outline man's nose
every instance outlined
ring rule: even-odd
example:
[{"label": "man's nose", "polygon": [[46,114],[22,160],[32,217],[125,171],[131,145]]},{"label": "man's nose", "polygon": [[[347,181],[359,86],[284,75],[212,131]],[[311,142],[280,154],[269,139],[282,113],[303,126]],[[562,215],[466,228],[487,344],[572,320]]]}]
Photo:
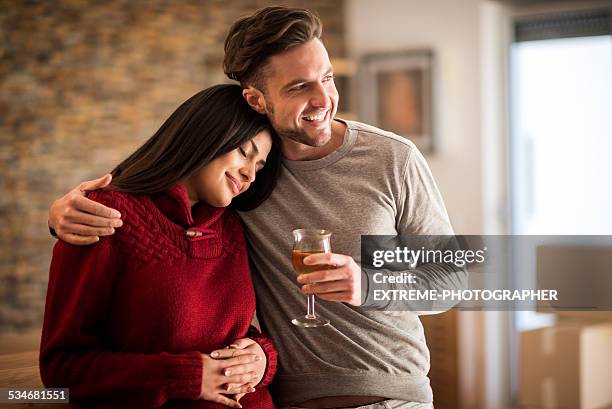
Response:
[{"label": "man's nose", "polygon": [[313,88],[310,100],[310,105],[314,107],[321,108],[328,108],[329,102],[329,97],[327,91],[325,87],[322,83],[317,83]]}]

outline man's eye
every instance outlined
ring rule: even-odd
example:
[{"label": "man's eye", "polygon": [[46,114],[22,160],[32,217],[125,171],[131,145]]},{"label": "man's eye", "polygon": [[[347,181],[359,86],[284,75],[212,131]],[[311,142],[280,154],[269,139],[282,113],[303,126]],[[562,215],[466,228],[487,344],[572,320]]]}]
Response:
[{"label": "man's eye", "polygon": [[333,80],[334,76],[332,75],[328,75],[326,76],[325,76],[323,80],[326,82],[328,82],[332,80]]},{"label": "man's eye", "polygon": [[292,88],[291,91],[297,91],[301,90],[305,88],[305,84],[302,84],[298,85]]},{"label": "man's eye", "polygon": [[246,150],[241,147],[239,147],[239,150],[242,156],[246,157],[248,156]]}]

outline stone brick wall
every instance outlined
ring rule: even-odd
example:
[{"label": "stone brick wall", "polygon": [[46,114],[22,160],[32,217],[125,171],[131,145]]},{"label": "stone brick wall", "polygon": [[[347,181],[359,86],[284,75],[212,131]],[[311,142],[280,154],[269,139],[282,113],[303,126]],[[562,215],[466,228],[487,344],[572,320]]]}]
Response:
[{"label": "stone brick wall", "polygon": [[307,7],[318,12],[324,23],[324,39],[332,56],[344,57],[343,0],[286,1],[240,0],[210,1],[114,0],[101,2],[68,0],[62,1],[18,1],[0,0],[0,206],[0,333],[31,330],[41,327],[51,251],[54,243],[46,228],[47,212],[51,202],[81,181],[101,176],[150,136],[180,103],[202,88],[225,80],[221,67],[224,38],[231,23],[237,18],[264,6],[275,4]]}]

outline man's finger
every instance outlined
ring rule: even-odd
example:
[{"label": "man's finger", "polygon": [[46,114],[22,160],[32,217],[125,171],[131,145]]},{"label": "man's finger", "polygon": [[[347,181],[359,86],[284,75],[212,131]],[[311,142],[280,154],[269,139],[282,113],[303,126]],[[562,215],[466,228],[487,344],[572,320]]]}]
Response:
[{"label": "man's finger", "polygon": [[103,188],[108,186],[112,179],[112,174],[107,174],[99,178],[94,180],[82,182],[79,186],[79,190],[84,191],[90,191]]},{"label": "man's finger", "polygon": [[86,237],[68,233],[57,233],[59,238],[64,241],[71,244],[78,245],[87,245],[95,243],[99,241],[99,237],[95,236],[90,236]]},{"label": "man's finger", "polygon": [[335,292],[333,293],[317,294],[318,297],[323,300],[330,301],[336,301],[348,303],[352,301],[352,293],[350,292]]},{"label": "man's finger", "polygon": [[82,196],[75,196],[72,200],[73,206],[77,209],[87,213],[106,218],[120,218],[121,216],[120,212],[116,210],[103,205],[103,204],[97,202]]},{"label": "man's finger", "polygon": [[299,275],[297,281],[302,284],[309,284],[323,282],[342,280],[349,278],[349,274],[345,268],[338,268],[340,269],[323,270]]},{"label": "man's finger", "polygon": [[[119,227],[123,224],[120,219],[111,219],[94,215],[78,210],[68,210],[64,216],[65,221],[76,224],[81,224],[86,225],[92,227]],[[62,227],[65,222],[61,222],[60,224]]]},{"label": "man's finger", "polygon": [[310,294],[314,293],[320,296],[321,294],[339,292],[344,292],[349,291],[350,293],[351,287],[347,281],[333,281],[329,282],[317,282],[310,284],[304,285],[301,290],[305,293]]},{"label": "man's finger", "polygon": [[223,349],[212,351],[210,355],[213,359],[224,359],[236,357],[238,356],[251,354],[250,352],[243,349],[231,348],[226,348],[228,349]]},{"label": "man's finger", "polygon": [[115,229],[112,227],[93,227],[77,224],[69,223],[62,227],[65,231],[82,236],[109,236],[115,234]]},{"label": "man's finger", "polygon": [[303,262],[307,265],[327,264],[335,266],[342,266],[346,264],[350,261],[350,257],[345,255],[334,253],[316,253],[308,256],[304,258]]}]

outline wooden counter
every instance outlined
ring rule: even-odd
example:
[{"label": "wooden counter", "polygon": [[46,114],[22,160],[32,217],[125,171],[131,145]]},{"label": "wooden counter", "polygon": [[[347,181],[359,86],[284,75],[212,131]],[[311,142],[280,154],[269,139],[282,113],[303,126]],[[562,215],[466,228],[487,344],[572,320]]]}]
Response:
[{"label": "wooden counter", "polygon": [[[44,387],[40,378],[38,362],[39,351],[33,351],[0,355],[0,388],[42,388]],[[76,408],[83,409],[83,407],[75,404],[53,403],[28,403],[4,404],[0,403],[1,409],[8,408],[14,409],[23,408],[46,409],[61,409]]]}]

